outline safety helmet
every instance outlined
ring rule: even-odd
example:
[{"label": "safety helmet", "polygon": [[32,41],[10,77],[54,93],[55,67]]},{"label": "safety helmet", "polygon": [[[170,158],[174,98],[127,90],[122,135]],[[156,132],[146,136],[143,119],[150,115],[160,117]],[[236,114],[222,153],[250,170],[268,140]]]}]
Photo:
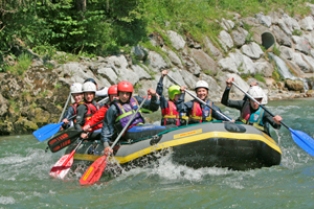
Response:
[{"label": "safety helmet", "polygon": [[91,92],[96,93],[96,85],[94,83],[90,82],[87,82],[83,84],[83,92]]},{"label": "safety helmet", "polygon": [[70,88],[70,92],[71,94],[78,93],[82,93],[83,92],[82,89],[82,84],[80,83],[73,83]]},{"label": "safety helmet", "polygon": [[84,83],[91,82],[97,86],[97,85],[96,81],[92,78],[89,78],[85,79]]},{"label": "safety helmet", "polygon": [[197,90],[199,88],[204,88],[208,90],[209,90],[209,87],[207,82],[203,80],[199,80],[196,84],[195,86],[195,90]]},{"label": "safety helmet", "polygon": [[174,99],[176,94],[180,94],[181,93],[180,88],[181,87],[177,85],[173,85],[169,87],[168,90],[168,95],[170,100],[173,100]]},{"label": "safety helmet", "polygon": [[127,81],[122,81],[118,83],[117,88],[118,92],[128,92],[133,93],[133,89],[134,91],[133,87],[132,83],[131,83]]},{"label": "safety helmet", "polygon": [[117,94],[118,90],[118,86],[117,85],[113,85],[111,86],[110,86],[108,90],[108,94],[111,95]]},{"label": "safety helmet", "polygon": [[265,94],[263,90],[258,86],[254,86],[250,88],[248,92],[249,95],[256,99],[263,98],[264,98]]}]

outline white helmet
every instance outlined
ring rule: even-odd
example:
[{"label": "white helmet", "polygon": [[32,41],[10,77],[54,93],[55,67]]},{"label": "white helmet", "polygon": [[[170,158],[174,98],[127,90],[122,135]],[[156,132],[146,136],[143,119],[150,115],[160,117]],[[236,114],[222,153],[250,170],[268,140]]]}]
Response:
[{"label": "white helmet", "polygon": [[203,80],[199,80],[196,84],[195,86],[195,90],[197,90],[199,88],[204,88],[208,90],[209,90],[209,87],[207,82]]},{"label": "white helmet", "polygon": [[82,89],[82,84],[80,83],[73,83],[70,88],[70,90],[71,94],[76,93],[82,93],[83,92]]},{"label": "white helmet", "polygon": [[265,93],[264,92],[259,86],[253,86],[249,89],[248,93],[249,95],[256,99],[263,98],[265,97]]},{"label": "white helmet", "polygon": [[95,93],[96,91],[96,85],[94,83],[90,82],[87,82],[83,84],[83,92],[91,92]]}]

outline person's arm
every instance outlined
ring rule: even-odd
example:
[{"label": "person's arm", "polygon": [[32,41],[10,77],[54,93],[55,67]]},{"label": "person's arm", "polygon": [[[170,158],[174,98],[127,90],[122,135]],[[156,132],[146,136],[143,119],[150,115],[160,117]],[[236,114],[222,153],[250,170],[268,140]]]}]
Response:
[{"label": "person's arm", "polygon": [[240,110],[241,110],[242,107],[245,101],[243,100],[230,100],[229,98],[230,88],[228,87],[227,86],[223,94],[222,98],[221,103],[228,107],[234,108]]},{"label": "person's arm", "polygon": [[[108,106],[103,106],[94,114],[92,116],[90,119],[91,120],[86,121],[82,129],[85,131],[93,131],[101,128],[102,127],[102,123],[99,122],[103,121],[105,116],[108,109]],[[96,125],[97,124],[99,125]]]},{"label": "person's arm", "polygon": [[164,76],[163,75],[161,76],[156,88],[156,93],[161,96],[162,96],[163,92],[163,80]]},{"label": "person's arm", "polygon": [[266,123],[264,122],[268,122],[273,128],[278,129],[282,126],[281,125],[279,122],[279,124],[274,120],[273,116],[272,116],[268,113],[265,111],[263,119],[264,121],[262,122]]},{"label": "person's arm", "polygon": [[82,104],[78,106],[77,111],[76,121],[74,126],[76,130],[81,131],[82,131],[82,126],[84,125],[85,119],[85,115],[87,111],[87,109],[86,105]]},{"label": "person's arm", "polygon": [[74,110],[72,106],[68,107],[68,108],[65,113],[63,117],[63,119],[68,119],[74,115]]},{"label": "person's arm", "polygon": [[[212,111],[212,117],[216,119],[217,120],[227,121],[231,121],[232,119],[227,116],[226,115],[222,113],[221,109],[215,105],[214,104],[212,101],[212,107],[211,105]],[[219,114],[220,113],[222,114]],[[224,117],[225,116],[227,117]]]},{"label": "person's arm", "polygon": [[103,123],[103,125],[101,131],[101,140],[104,144],[104,148],[109,147],[109,142],[111,139],[114,133],[114,129],[113,125],[115,122],[115,120],[117,112],[115,105],[111,105],[107,112],[106,113]]},{"label": "person's arm", "polygon": [[[153,112],[158,110],[160,105],[160,101],[157,96],[156,94],[152,94],[151,98],[150,100],[146,100],[142,107],[146,109],[148,109],[152,111],[153,111]],[[139,104],[144,100],[144,98],[137,96],[135,96],[135,97]]]},{"label": "person's arm", "polygon": [[193,106],[193,100],[189,101],[184,103],[183,104],[180,110],[178,111],[183,112],[187,114],[185,115],[189,116],[190,113]]},{"label": "person's arm", "polygon": [[168,73],[168,71],[167,70],[163,70],[161,73],[161,76],[156,88],[156,92],[160,97],[163,93],[163,79]]}]

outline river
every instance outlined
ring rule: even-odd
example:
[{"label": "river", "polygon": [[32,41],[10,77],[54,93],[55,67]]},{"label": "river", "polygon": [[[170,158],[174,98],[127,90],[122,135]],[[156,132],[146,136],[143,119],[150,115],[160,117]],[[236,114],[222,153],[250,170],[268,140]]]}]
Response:
[{"label": "river", "polygon": [[[54,154],[44,151],[47,143],[37,141],[32,135],[24,135],[4,137],[0,137],[0,208],[32,209],[39,208],[80,208],[84,209],[99,208],[212,208],[273,208],[293,208],[312,209],[314,205],[314,158],[308,155],[295,144],[290,136],[290,132],[284,126],[278,131],[272,131],[272,136],[279,144],[283,152],[281,164],[273,167],[244,171],[235,171],[219,168],[209,168],[193,169],[172,163],[170,155],[162,158],[159,167],[134,169],[108,181],[103,180],[99,184],[87,187],[80,186],[77,179],[73,179],[66,181],[51,179],[48,174],[51,167],[62,155],[62,151]],[[314,133],[314,110],[313,99],[301,99],[285,101],[273,101],[268,104],[269,109],[274,113],[280,115],[284,118],[284,122],[292,128],[306,133],[313,137]],[[222,107],[223,112],[235,118],[238,114],[237,110]]]}]

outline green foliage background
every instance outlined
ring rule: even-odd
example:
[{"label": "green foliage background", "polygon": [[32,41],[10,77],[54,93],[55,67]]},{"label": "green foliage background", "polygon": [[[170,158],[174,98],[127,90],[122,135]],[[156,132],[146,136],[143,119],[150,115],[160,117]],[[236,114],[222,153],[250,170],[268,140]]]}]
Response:
[{"label": "green foliage background", "polygon": [[[227,18],[232,16],[232,12],[236,12],[243,16],[253,15],[259,12],[267,13],[272,10],[283,9],[291,16],[309,14],[309,8],[304,6],[305,1],[313,4],[313,0],[308,1],[304,0],[22,0],[1,0],[0,5],[0,72],[7,69],[3,59],[7,54],[12,54],[16,57],[20,56],[21,48],[31,49],[37,53],[44,56],[48,59],[52,58],[57,50],[75,54],[96,55],[103,56],[118,53],[121,49],[128,50],[130,46],[138,44],[149,44],[147,36],[153,32],[159,32],[163,37],[162,30],[167,29],[172,29],[182,34],[189,34],[201,43],[202,38],[205,34],[215,42],[215,38],[221,29],[216,20],[223,17]],[[86,2],[86,8],[79,8],[77,4]]]}]

